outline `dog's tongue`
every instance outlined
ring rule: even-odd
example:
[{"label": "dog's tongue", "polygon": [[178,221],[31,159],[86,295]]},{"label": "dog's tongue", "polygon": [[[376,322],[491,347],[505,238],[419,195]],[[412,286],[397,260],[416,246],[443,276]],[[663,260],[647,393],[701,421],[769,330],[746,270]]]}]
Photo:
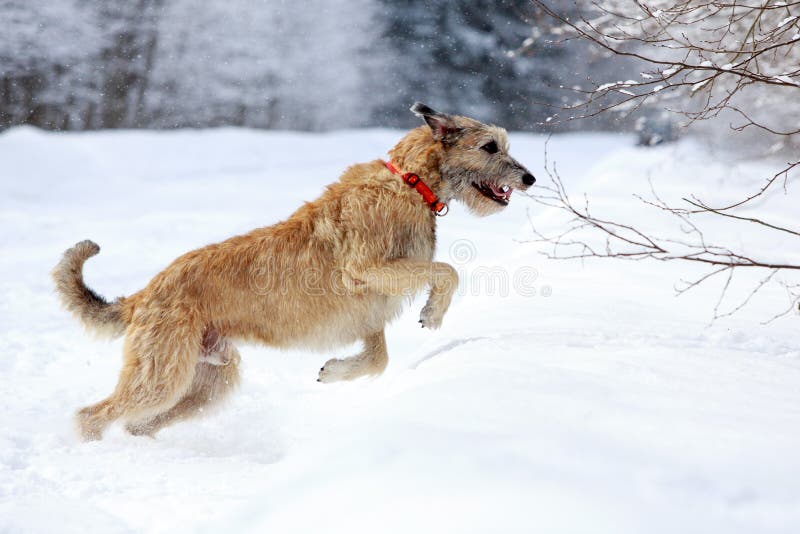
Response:
[{"label": "dog's tongue", "polygon": [[513,190],[509,187],[507,191],[502,191],[500,187],[496,185],[489,183],[491,184],[487,184],[489,188],[492,192],[495,197],[502,199],[509,200]]}]

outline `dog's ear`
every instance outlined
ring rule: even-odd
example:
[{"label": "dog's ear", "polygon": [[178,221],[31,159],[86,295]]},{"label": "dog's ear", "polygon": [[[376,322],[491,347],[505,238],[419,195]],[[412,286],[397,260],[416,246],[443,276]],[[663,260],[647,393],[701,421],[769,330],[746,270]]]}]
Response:
[{"label": "dog's ear", "polygon": [[454,140],[461,132],[461,128],[456,123],[454,119],[450,116],[436,111],[424,104],[417,102],[409,109],[416,115],[422,117],[431,129],[435,140],[440,141]]}]

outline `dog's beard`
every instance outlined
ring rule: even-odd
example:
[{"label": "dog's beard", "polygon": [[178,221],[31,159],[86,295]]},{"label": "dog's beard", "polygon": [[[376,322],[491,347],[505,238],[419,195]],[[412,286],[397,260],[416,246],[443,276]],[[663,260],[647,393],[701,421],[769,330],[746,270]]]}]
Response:
[{"label": "dog's beard", "polygon": [[511,189],[509,189],[507,198],[499,201],[491,198],[481,189],[486,187],[484,182],[476,181],[469,178],[460,179],[455,182],[448,182],[449,187],[445,188],[450,194],[447,196],[460,202],[465,205],[471,214],[479,217],[483,217],[497,213],[503,210],[507,205],[510,198]]}]

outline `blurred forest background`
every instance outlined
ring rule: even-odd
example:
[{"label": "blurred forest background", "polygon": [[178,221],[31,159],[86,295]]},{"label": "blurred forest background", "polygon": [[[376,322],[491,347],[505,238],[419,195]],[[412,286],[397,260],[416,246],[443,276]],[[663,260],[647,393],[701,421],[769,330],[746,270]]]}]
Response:
[{"label": "blurred forest background", "polygon": [[[517,130],[538,131],[553,112],[549,106],[561,106],[576,98],[568,88],[595,78],[614,78],[626,59],[592,52],[590,44],[579,40],[555,42],[548,30],[557,23],[530,0],[462,0],[349,0],[345,2],[261,0],[0,0],[0,129],[24,123],[57,130],[200,127],[228,125],[299,130],[324,130],[369,126],[406,127],[416,123],[407,108],[415,99]],[[588,122],[561,124],[558,128],[616,128],[617,115],[603,116]],[[568,17],[574,3],[558,0],[549,4]]]}]

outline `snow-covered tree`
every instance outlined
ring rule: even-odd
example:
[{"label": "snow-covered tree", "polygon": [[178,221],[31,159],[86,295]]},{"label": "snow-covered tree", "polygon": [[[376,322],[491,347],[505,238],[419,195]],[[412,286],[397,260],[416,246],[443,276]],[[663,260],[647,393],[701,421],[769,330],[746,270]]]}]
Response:
[{"label": "snow-covered tree", "polygon": [[[777,154],[787,154],[789,161],[781,165],[745,198],[723,201],[696,197],[688,190],[679,202],[662,200],[655,191],[647,203],[653,208],[674,217],[675,227],[671,235],[657,235],[642,228],[644,222],[609,220],[590,209],[590,199],[575,203],[554,168],[548,169],[551,181],[536,198],[544,204],[558,208],[569,216],[562,233],[537,236],[552,245],[551,256],[564,258],[591,257],[680,261],[707,266],[709,272],[682,287],[683,292],[718,276],[726,276],[721,297],[714,311],[715,318],[738,311],[767,283],[778,281],[786,289],[790,302],[784,313],[794,310],[800,301],[799,265],[791,249],[748,255],[736,238],[736,225],[743,224],[783,237],[800,238],[800,230],[787,221],[773,220],[769,207],[788,193],[800,170],[797,150],[800,138],[800,3],[768,0],[742,3],[712,0],[690,0],[677,3],[664,0],[596,0],[589,10],[575,17],[566,16],[540,0],[534,1],[559,24],[552,33],[572,39],[578,38],[612,54],[637,59],[640,70],[626,78],[607,80],[579,90],[579,102],[564,109],[570,115],[599,115],[619,112],[628,113],[644,105],[667,107],[690,124],[724,117],[729,123],[715,133],[725,138],[730,149],[745,132],[758,132],[758,143],[754,144],[760,159]],[[720,313],[720,306],[735,273],[744,270],[766,272],[747,297],[729,312]],[[704,230],[708,217],[726,222],[731,230],[726,239],[710,238]]]},{"label": "snow-covered tree", "polygon": [[100,82],[101,103],[98,115],[94,117],[93,127],[135,127],[145,124],[145,95],[148,89],[158,41],[157,25],[164,0],[102,0],[98,2],[92,2],[102,34],[102,48],[98,57],[92,59]]},{"label": "snow-covered tree", "polygon": [[365,115],[359,112],[371,98],[364,87],[371,63],[370,54],[378,54],[377,33],[371,30],[373,13],[370,0],[355,0],[341,5],[315,0],[300,3],[281,0],[210,2],[200,5],[192,0],[176,0],[168,4],[160,20],[159,43],[153,75],[153,86],[148,99],[154,123],[161,126],[234,124],[251,126],[294,129],[319,129],[360,125]]},{"label": "snow-covered tree", "polygon": [[0,96],[0,128],[12,124],[27,122],[60,127],[82,126],[87,111],[98,104],[98,96],[85,90],[94,78],[90,59],[96,56],[101,48],[102,38],[94,11],[81,0],[65,0],[54,2],[47,0],[0,0]]},{"label": "snow-covered tree", "polygon": [[364,125],[371,120],[371,111],[382,99],[383,78],[375,70],[389,66],[380,38],[380,21],[375,18],[375,0],[351,0],[343,4],[314,0],[300,3],[283,0],[212,0],[204,3],[187,0],[0,0],[0,127],[26,122],[49,128],[72,128],[210,126],[228,124],[296,129],[318,129]]},{"label": "snow-covered tree", "polygon": [[583,90],[584,97],[573,106],[573,114],[597,114],[611,109],[624,113],[644,105],[667,107],[682,114],[690,123],[722,117],[738,130],[759,130],[761,138],[774,136],[778,148],[796,143],[800,118],[800,7],[797,2],[767,0],[756,2],[732,2],[713,0],[694,0],[676,3],[665,0],[634,1],[624,0],[598,0],[585,10],[567,17],[551,4],[535,0],[538,5],[560,23],[553,33],[590,42],[604,52],[636,60],[643,72],[623,80],[608,77]]},{"label": "snow-covered tree", "polygon": [[555,75],[548,69],[560,55],[558,50],[546,50],[534,61],[514,61],[509,54],[529,32],[530,3],[522,0],[503,0],[498,2],[475,0],[454,4],[445,0],[385,0],[387,8],[386,38],[394,48],[397,58],[389,73],[396,92],[384,111],[406,123],[405,102],[424,100],[463,114],[492,119],[509,127],[528,128],[537,120],[535,101],[546,97],[547,84],[553,82]]},{"label": "snow-covered tree", "polygon": [[536,129],[552,111],[548,108],[565,103],[560,88],[586,76],[587,66],[584,43],[561,43],[545,38],[525,41],[534,25],[545,35],[552,22],[529,0],[470,0],[456,3],[439,0],[350,0],[346,2],[270,0],[69,0],[0,0],[0,127],[25,122],[51,128],[158,127],[233,125],[296,129],[326,129],[367,125],[406,126],[414,123],[406,108],[415,100],[430,101],[440,107],[519,129]]},{"label": "snow-covered tree", "polygon": [[[385,0],[386,38],[393,48],[397,59],[390,72],[395,97],[387,102],[386,114],[403,125],[407,119],[404,114],[395,115],[403,102],[418,100],[432,101],[443,108],[497,122],[509,128],[529,130],[540,128],[554,107],[565,104],[568,96],[562,89],[586,78],[587,73],[617,71],[619,61],[607,61],[598,55],[590,56],[587,44],[580,42],[559,42],[549,37],[549,29],[558,24],[530,0],[472,0],[455,3],[444,0]],[[571,3],[563,2],[560,13],[570,13]],[[531,27],[538,33],[531,37]]]}]

